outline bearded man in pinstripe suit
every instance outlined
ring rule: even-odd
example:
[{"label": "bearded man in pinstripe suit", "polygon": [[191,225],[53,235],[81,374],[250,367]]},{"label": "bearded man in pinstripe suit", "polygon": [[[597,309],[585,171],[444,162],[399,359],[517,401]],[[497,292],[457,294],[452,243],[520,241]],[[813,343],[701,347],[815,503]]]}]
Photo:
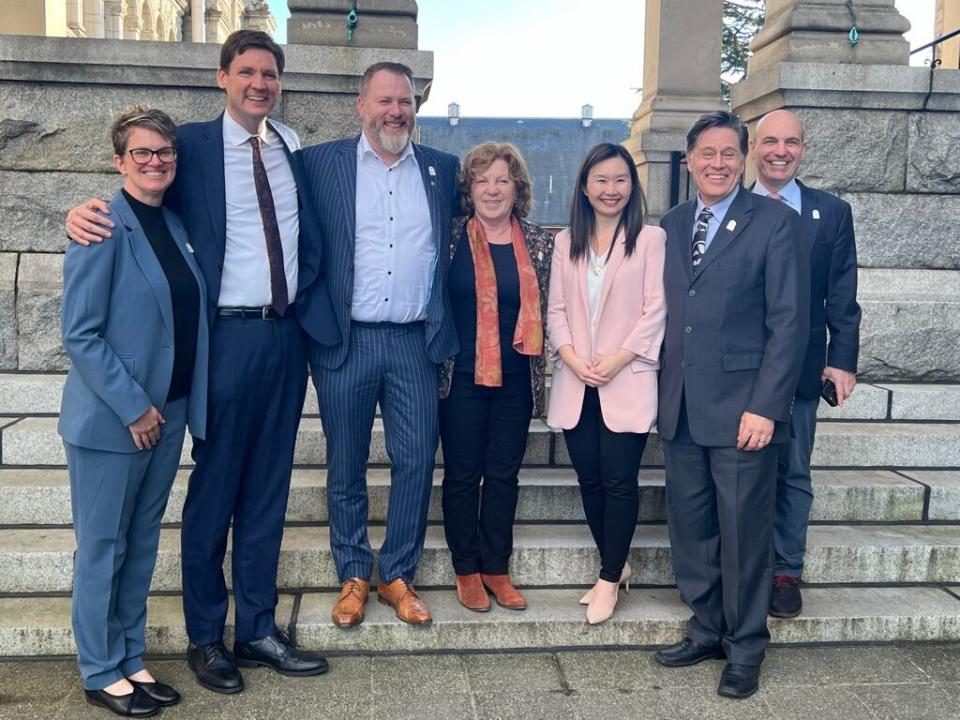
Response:
[{"label": "bearded man in pinstripe suit", "polygon": [[342,341],[336,345],[312,344],[310,363],[327,444],[330,539],[342,591],[332,613],[334,623],[344,628],[362,622],[374,560],[367,532],[368,506],[366,467],[376,406],[380,405],[391,475],[386,535],[378,557],[378,600],[394,607],[400,620],[414,624],[431,623],[430,612],[411,586],[423,546],[438,436],[437,409],[437,364],[459,351],[445,287],[453,216],[458,209],[457,177],[459,162],[454,156],[410,142],[415,125],[414,83],[411,70],[400,63],[373,64],[363,75],[357,106],[363,129],[359,136],[309,147],[303,150],[308,189],[317,211],[326,249],[319,272],[326,279]]}]

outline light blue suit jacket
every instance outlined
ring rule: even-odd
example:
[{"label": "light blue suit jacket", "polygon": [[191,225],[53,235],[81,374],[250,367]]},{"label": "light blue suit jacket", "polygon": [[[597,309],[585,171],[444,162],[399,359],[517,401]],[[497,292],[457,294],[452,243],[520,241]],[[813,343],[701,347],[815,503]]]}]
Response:
[{"label": "light blue suit jacket", "polygon": [[[119,191],[110,203],[111,217],[117,224],[109,241],[85,247],[70,243],[65,255],[62,329],[63,343],[72,363],[64,388],[58,431],[66,442],[90,449],[129,453],[138,452],[127,426],[143,415],[152,404],[163,414],[174,365],[172,300],[166,276],[133,210]],[[197,345],[188,410],[188,423],[193,437],[205,437],[208,364],[208,325],[206,313],[206,287],[181,222],[173,212],[163,210],[167,225],[197,282],[200,293]]]}]

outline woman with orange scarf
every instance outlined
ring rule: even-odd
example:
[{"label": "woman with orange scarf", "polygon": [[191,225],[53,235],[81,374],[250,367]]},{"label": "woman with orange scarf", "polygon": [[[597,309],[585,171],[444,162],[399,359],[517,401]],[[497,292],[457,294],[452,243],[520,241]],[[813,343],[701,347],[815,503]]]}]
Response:
[{"label": "woman with orange scarf", "polygon": [[458,599],[469,610],[480,612],[490,610],[489,591],[501,607],[524,610],[526,601],[508,576],[518,492],[518,472],[525,452],[530,418],[544,414],[544,326],[553,238],[546,230],[523,219],[532,206],[532,186],[522,156],[514,145],[489,142],[471,149],[464,158],[459,183],[465,216],[454,223],[448,285],[461,352],[444,365],[441,379],[440,428],[444,459],[443,510],[445,534],[455,570]]}]

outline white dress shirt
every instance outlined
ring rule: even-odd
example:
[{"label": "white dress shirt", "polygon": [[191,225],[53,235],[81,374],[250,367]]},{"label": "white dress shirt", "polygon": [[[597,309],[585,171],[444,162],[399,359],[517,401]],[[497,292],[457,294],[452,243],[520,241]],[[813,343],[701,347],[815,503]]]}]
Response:
[{"label": "white dress shirt", "polygon": [[[793,177],[778,193],[779,199],[790,207],[799,214],[802,214],[802,196],[800,188],[795,179]],[[752,192],[762,196],[769,196],[771,193],[758,179],[754,185]]]},{"label": "white dress shirt", "polygon": [[[218,307],[257,307],[270,305],[272,301],[270,270],[262,219],[253,175],[251,134],[225,112],[223,119],[224,166],[226,211],[226,242]],[[281,124],[270,121],[271,128],[265,122],[260,133],[261,155],[268,177],[280,233],[289,302],[293,302],[297,293],[299,220],[297,187],[279,132],[291,152],[299,148],[299,139],[293,130]]]},{"label": "white dress shirt", "polygon": [[351,315],[354,321],[408,323],[425,319],[437,257],[428,202],[420,168],[410,143],[397,162],[388,166],[374,151],[364,133],[360,135],[357,152],[357,174],[355,216],[356,226],[354,268],[354,286]]}]

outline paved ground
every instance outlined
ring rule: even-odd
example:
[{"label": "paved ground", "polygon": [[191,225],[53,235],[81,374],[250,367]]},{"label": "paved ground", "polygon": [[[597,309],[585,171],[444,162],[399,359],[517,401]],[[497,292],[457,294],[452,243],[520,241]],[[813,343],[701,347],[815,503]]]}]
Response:
[{"label": "paved ground", "polygon": [[[762,691],[749,700],[737,702],[717,697],[715,690],[722,664],[718,661],[682,669],[661,669],[645,651],[582,651],[506,654],[334,657],[330,674],[320,678],[294,679],[281,677],[265,669],[245,671],[247,690],[237,696],[219,696],[199,688],[182,660],[156,660],[149,665],[159,678],[175,685],[185,697],[182,705],[165,710],[161,716],[191,720],[301,719],[440,720],[600,718],[614,720],[670,718],[704,720],[742,719],[813,720],[960,720],[960,643],[928,645],[772,649],[765,664]],[[75,665],[67,660],[0,662],[0,720],[108,718],[113,716],[85,703]]]}]

